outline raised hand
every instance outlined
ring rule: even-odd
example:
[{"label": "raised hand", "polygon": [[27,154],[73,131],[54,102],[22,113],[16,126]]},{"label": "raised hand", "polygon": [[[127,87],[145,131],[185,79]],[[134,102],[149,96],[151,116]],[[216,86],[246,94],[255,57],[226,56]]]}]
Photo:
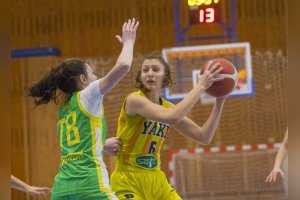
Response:
[{"label": "raised hand", "polygon": [[222,68],[219,63],[214,63],[211,61],[206,64],[208,65],[207,67],[203,73],[199,78],[199,85],[205,88],[206,89],[208,89],[214,82],[219,81],[224,79],[224,77],[219,76],[219,74],[222,70]]},{"label": "raised hand", "polygon": [[133,42],[134,44],[136,36],[136,31],[139,25],[139,21],[136,21],[134,17],[132,20],[130,19],[126,22],[123,24],[122,31],[122,37],[118,35],[116,35],[116,37],[119,41],[120,43]]},{"label": "raised hand", "polygon": [[283,179],[284,175],[283,171],[279,168],[274,168],[276,169],[273,169],[267,177],[265,182],[270,183],[274,182],[276,181],[278,176],[281,176]]}]

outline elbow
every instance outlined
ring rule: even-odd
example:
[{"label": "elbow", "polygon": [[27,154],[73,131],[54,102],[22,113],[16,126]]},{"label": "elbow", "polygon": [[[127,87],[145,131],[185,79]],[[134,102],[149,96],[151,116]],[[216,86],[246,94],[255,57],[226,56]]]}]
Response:
[{"label": "elbow", "polygon": [[169,118],[168,122],[169,121],[168,123],[173,126],[177,125],[183,118],[184,117],[179,116],[175,113],[176,114],[173,113],[172,112],[168,118]]},{"label": "elbow", "polygon": [[173,126],[177,125],[180,121],[181,120],[175,119],[170,119],[168,123],[169,125]]},{"label": "elbow", "polygon": [[200,144],[201,143],[203,145],[207,146],[211,144],[211,140],[207,140],[209,139],[205,140],[201,140]]},{"label": "elbow", "polygon": [[122,71],[124,73],[128,73],[130,71],[131,63],[121,62],[123,63],[119,63],[118,65],[118,69],[119,67],[121,72]]},{"label": "elbow", "polygon": [[212,140],[212,136],[211,138],[209,133],[205,133],[198,138],[198,143],[199,143],[206,146],[211,144]]}]

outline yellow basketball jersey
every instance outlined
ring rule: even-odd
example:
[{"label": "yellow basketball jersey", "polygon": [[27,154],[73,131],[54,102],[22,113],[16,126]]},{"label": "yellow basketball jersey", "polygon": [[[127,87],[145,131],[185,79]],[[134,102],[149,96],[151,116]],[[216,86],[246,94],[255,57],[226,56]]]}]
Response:
[{"label": "yellow basketball jersey", "polygon": [[[150,119],[147,119],[142,116],[138,115],[132,116],[127,115],[125,109],[125,105],[126,99],[125,99],[119,116],[118,123],[117,137],[119,137],[121,141],[121,146],[118,158],[117,156],[116,168],[120,168],[124,170],[134,170],[139,169],[156,170],[160,170],[160,153],[161,147],[166,137],[170,125],[163,123],[154,121]],[[161,98],[161,104],[163,107],[170,108],[171,104],[163,98]],[[134,94],[146,97],[142,91],[138,89],[138,91],[132,93],[127,96]]]}]

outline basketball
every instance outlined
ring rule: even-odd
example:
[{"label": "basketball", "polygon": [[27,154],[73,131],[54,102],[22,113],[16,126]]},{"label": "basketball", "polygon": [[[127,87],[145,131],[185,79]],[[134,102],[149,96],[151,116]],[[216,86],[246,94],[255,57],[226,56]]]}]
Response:
[{"label": "basketball", "polygon": [[[212,59],[213,63],[220,63],[220,66],[223,68],[222,71],[218,74],[226,78],[222,79],[224,80],[214,82],[206,91],[206,93],[212,96],[217,97],[221,97],[227,95],[236,87],[238,79],[237,72],[233,64],[229,61],[225,59],[221,58],[215,58],[217,59]],[[207,66],[208,61],[201,69],[200,71],[200,75],[202,75]]]}]

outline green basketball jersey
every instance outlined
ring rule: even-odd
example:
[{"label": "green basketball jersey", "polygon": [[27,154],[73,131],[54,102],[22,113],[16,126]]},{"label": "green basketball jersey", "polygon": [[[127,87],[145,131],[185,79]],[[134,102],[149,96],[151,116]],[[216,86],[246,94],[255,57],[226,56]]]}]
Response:
[{"label": "green basketball jersey", "polygon": [[109,180],[106,168],[103,159],[103,149],[106,137],[106,122],[103,114],[99,117],[95,117],[87,112],[80,102],[80,92],[76,92],[63,104],[59,107],[57,128],[60,147],[61,147],[61,162],[58,173],[55,177],[52,194],[52,198],[54,199],[59,196],[89,193],[99,193],[103,199],[112,199],[109,184]]}]

